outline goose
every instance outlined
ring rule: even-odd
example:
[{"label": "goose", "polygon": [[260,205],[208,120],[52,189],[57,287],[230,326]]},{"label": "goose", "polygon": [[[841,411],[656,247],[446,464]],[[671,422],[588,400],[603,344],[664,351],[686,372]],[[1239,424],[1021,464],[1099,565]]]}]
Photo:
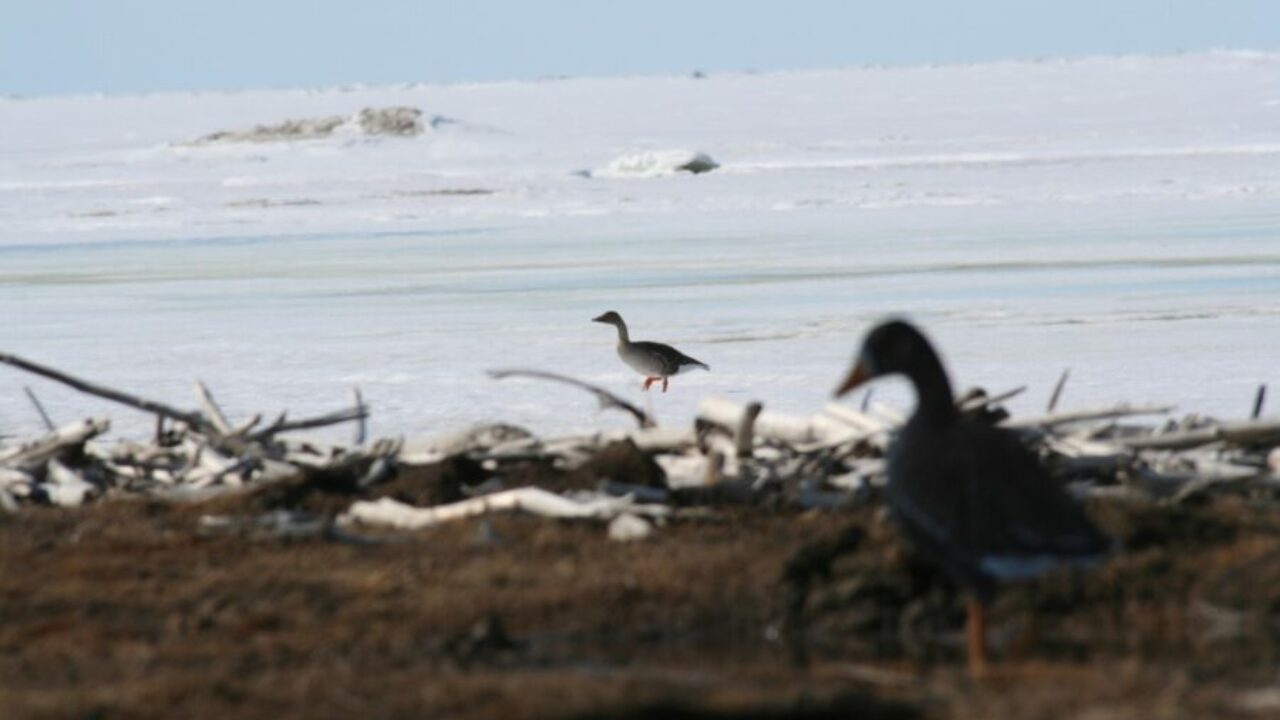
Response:
[{"label": "goose", "polygon": [[835,393],[838,398],[870,379],[895,374],[905,375],[918,395],[915,412],[896,435],[889,450],[886,501],[896,524],[916,549],[943,569],[969,596],[966,609],[966,634],[969,669],[975,678],[984,675],[987,667],[986,610],[1001,583],[1029,579],[1060,566],[1090,567],[1101,563],[1113,545],[1012,432],[962,415],[957,409],[948,376],[939,357],[926,337],[912,324],[896,318],[875,326],[867,335],[855,362]]},{"label": "goose", "polygon": [[669,377],[695,368],[710,370],[708,365],[686,355],[666,344],[644,341],[631,341],[626,324],[616,311],[608,311],[594,318],[592,322],[597,322],[614,325],[618,332],[617,351],[620,358],[630,367],[646,377],[642,389],[647,391],[651,385],[661,380],[663,393],[667,391]]}]

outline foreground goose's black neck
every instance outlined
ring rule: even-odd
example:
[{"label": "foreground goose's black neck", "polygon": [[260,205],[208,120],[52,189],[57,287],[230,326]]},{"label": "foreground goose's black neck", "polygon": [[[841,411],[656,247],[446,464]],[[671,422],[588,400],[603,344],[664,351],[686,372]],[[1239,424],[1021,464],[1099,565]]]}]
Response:
[{"label": "foreground goose's black neck", "polygon": [[914,386],[917,394],[917,407],[912,421],[921,421],[931,424],[944,424],[953,422],[959,417],[949,380],[938,355],[926,341],[919,345],[902,371]]},{"label": "foreground goose's black neck", "polygon": [[624,321],[619,317],[614,324],[618,331],[619,343],[625,345],[630,343],[629,335],[627,327]]}]

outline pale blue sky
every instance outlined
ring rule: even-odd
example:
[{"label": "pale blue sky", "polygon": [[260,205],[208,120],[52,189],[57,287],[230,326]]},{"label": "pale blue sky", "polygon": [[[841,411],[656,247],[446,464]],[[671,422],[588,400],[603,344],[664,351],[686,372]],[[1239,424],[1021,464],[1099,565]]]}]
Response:
[{"label": "pale blue sky", "polygon": [[663,74],[693,71],[764,70],[964,61],[1091,54],[1154,53],[1229,48],[1280,50],[1280,0],[881,0],[877,2],[824,0],[643,0],[635,3],[610,0],[342,0],[0,0],[0,94],[44,94],[328,85],[350,83],[483,81],[565,75]]}]

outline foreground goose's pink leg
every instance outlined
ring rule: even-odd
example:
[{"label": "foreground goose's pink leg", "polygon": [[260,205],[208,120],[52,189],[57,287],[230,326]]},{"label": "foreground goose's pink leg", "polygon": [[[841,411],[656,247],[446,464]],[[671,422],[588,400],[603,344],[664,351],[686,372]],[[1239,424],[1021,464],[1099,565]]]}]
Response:
[{"label": "foreground goose's pink leg", "polygon": [[653,383],[657,381],[660,378],[650,377],[646,377],[643,386],[643,390],[647,391]]},{"label": "foreground goose's pink leg", "polygon": [[971,678],[975,680],[981,680],[986,678],[988,667],[986,607],[977,599],[970,599],[967,606],[966,630],[968,655],[968,668]]}]

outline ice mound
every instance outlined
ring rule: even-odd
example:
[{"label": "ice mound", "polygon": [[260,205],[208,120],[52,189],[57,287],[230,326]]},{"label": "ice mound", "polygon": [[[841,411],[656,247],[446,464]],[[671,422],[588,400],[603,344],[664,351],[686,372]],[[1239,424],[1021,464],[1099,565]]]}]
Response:
[{"label": "ice mound", "polygon": [[673,150],[650,150],[628,153],[618,157],[602,168],[590,174],[595,177],[617,178],[628,177],[656,177],[667,176],[682,172],[697,174],[709,172],[720,165],[705,153],[675,149]]},{"label": "ice mound", "polygon": [[250,129],[221,131],[200,138],[190,143],[194,145],[253,142],[268,142],[315,139],[328,137],[339,131],[362,135],[380,135],[408,137],[423,133],[422,111],[417,108],[406,106],[391,106],[382,108],[365,108],[352,116],[337,115],[314,118],[290,119],[274,125],[258,125]]}]

